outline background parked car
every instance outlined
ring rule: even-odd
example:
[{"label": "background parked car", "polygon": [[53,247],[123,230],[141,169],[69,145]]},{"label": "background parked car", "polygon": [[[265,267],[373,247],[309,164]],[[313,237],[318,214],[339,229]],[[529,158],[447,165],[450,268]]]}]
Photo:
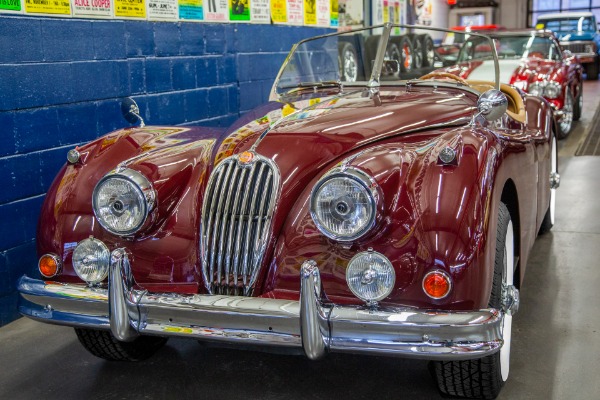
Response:
[{"label": "background parked car", "polygon": [[578,56],[580,61],[584,66],[586,74],[588,80],[598,80],[600,57],[600,35],[598,32],[596,19],[593,13],[589,12],[564,12],[555,14],[547,14],[539,17],[536,25],[536,29],[545,29],[553,31],[557,36],[563,48]]},{"label": "background parked car", "polygon": [[[576,56],[567,51],[563,51],[553,33],[548,31],[502,31],[487,34],[496,40],[496,49],[499,58],[500,76],[501,82],[512,85],[528,93],[545,97],[556,111],[554,115],[558,126],[557,135],[559,139],[565,138],[572,130],[573,122],[580,119],[583,105],[583,69]],[[463,45],[457,57],[458,64],[445,70],[469,80],[488,80],[493,68],[492,50],[487,41],[477,37],[470,37]]]}]

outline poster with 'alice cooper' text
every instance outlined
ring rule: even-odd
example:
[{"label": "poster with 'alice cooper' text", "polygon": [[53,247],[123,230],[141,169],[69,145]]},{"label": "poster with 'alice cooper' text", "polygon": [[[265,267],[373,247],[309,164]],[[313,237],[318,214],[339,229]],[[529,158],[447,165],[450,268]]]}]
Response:
[{"label": "poster with 'alice cooper' text", "polygon": [[213,22],[218,21],[222,22],[225,21],[229,21],[229,13],[228,0],[204,0],[204,7],[205,21],[211,21]]},{"label": "poster with 'alice cooper' text", "polygon": [[72,8],[73,16],[80,17],[110,18],[112,15],[112,4],[110,0],[71,0],[71,4]]},{"label": "poster with 'alice cooper' text", "polygon": [[178,0],[148,0],[148,18],[152,20],[176,20],[178,17]]}]

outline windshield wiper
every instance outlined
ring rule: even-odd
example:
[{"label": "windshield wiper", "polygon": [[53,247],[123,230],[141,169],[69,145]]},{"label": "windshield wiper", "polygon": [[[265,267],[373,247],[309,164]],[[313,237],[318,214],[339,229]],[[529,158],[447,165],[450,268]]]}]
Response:
[{"label": "windshield wiper", "polygon": [[286,94],[292,93],[303,90],[307,88],[311,88],[316,89],[323,88],[336,87],[342,89],[343,85],[341,81],[337,80],[332,80],[328,81],[303,82],[293,85],[283,86],[280,88],[285,89],[292,89],[288,91],[287,90]]}]

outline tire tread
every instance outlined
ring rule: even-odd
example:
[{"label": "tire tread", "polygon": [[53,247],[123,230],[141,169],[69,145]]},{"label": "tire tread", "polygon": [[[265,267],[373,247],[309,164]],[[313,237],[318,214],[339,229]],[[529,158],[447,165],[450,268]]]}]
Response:
[{"label": "tire tread", "polygon": [[161,337],[141,336],[130,342],[122,342],[118,340],[108,331],[79,328],[74,328],[80,342],[86,350],[95,356],[101,358],[111,361],[140,361],[148,358],[153,355],[156,351],[166,343],[167,339]]}]

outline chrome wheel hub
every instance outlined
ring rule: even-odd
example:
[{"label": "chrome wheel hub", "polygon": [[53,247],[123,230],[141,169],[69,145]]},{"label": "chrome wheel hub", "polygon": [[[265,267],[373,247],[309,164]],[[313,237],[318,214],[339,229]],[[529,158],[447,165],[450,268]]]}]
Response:
[{"label": "chrome wheel hub", "polygon": [[573,120],[573,100],[571,95],[567,94],[565,98],[565,102],[562,111],[563,115],[560,121],[560,128],[563,133],[568,133],[571,129],[572,124]]}]

